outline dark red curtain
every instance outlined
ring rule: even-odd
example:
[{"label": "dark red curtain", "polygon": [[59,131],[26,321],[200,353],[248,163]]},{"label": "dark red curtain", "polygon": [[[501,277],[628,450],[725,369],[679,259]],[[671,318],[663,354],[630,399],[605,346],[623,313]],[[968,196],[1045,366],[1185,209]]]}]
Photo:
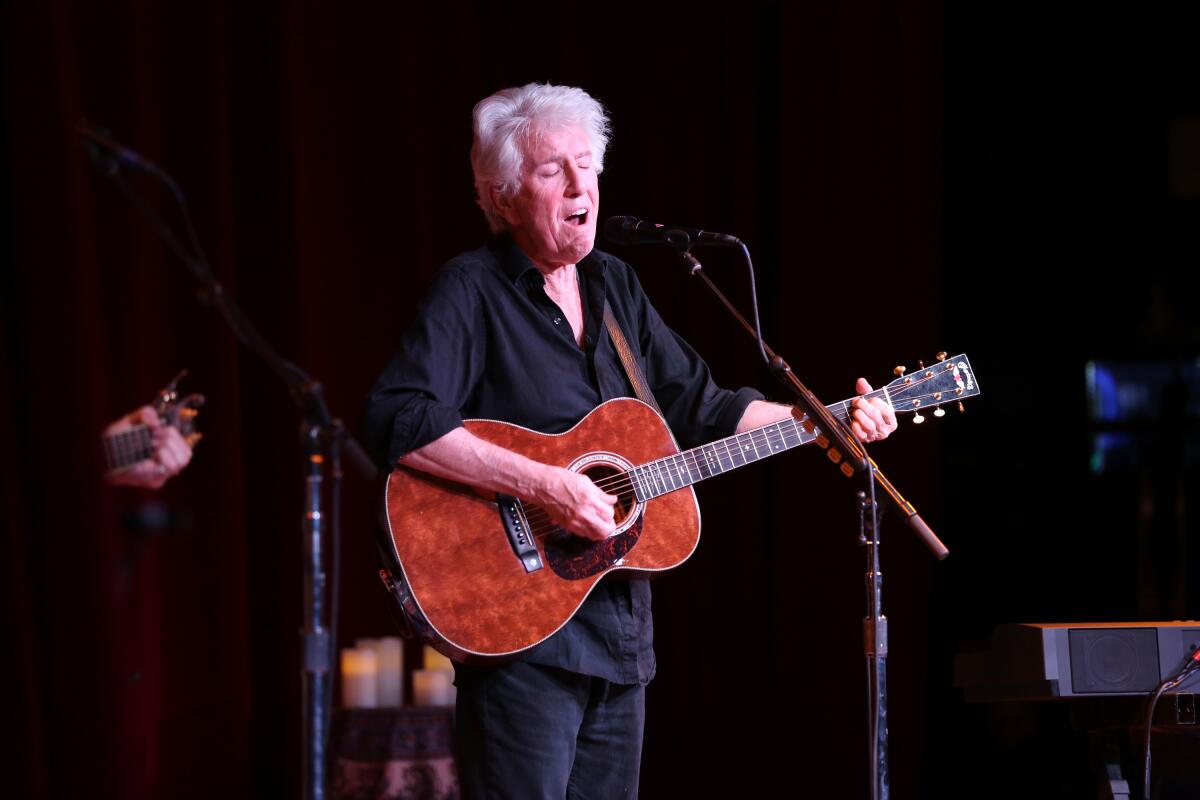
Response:
[{"label": "dark red curtain", "polygon": [[[941,349],[969,350],[986,393],[962,419],[902,432],[875,454],[956,553],[940,567],[892,521],[884,561],[893,640],[891,732],[895,797],[953,796],[991,741],[990,723],[952,690],[949,663],[955,647],[1001,621],[1085,615],[1092,585],[1071,570],[1078,552],[1060,532],[1078,514],[1052,502],[1063,493],[1099,491],[1086,472],[1082,361],[1140,327],[1151,290],[1187,274],[1181,232],[1196,210],[1167,193],[1165,126],[1189,112],[1184,54],[1165,45],[1179,21],[1074,20],[1066,14],[944,19],[941,2],[565,7],[534,12],[487,4],[426,8],[319,3],[75,4],[52,0],[3,10],[3,171],[5,194],[0,413],[8,443],[3,457],[6,673],[15,742],[4,754],[17,797],[294,797],[299,788],[300,420],[286,391],[195,296],[195,284],[111,182],[91,169],[72,127],[86,116],[164,167],[184,186],[214,272],[279,351],[323,381],[330,406],[354,429],[364,396],[439,263],[485,238],[468,165],[471,105],[495,89],[533,80],[582,85],[609,106],[616,128],[602,185],[603,211],[734,232],[754,251],[766,335],[829,403],[848,394],[860,373],[877,383]],[[796,453],[702,487],[705,541],[691,563],[656,583],[659,677],[651,687],[642,795],[767,792],[780,785],[808,795],[866,796],[861,556],[851,487],[812,453]],[[102,483],[97,432],[187,367],[186,388],[207,395],[194,464],[157,494],[114,489]],[[722,384],[773,386],[733,322],[661,252],[632,254],[661,313],[707,357]],[[379,488],[346,479],[340,631],[345,639],[389,631],[384,595],[375,587],[371,511]],[[1133,580],[1121,553],[1129,518],[1089,518],[1093,535],[1112,547],[1087,559],[1115,582]],[[713,252],[707,270],[746,308],[745,272],[728,254]],[[1119,56],[1073,35],[1083,21],[1126,47]],[[127,176],[173,222],[170,197],[142,175]],[[1024,434],[1026,425],[1058,431],[1063,458],[1038,459],[1045,434]],[[1102,281],[1129,258],[1142,265],[1121,291]],[[1110,591],[1095,613],[1129,616],[1137,606]],[[1186,343],[1195,305],[1173,297]]]}]

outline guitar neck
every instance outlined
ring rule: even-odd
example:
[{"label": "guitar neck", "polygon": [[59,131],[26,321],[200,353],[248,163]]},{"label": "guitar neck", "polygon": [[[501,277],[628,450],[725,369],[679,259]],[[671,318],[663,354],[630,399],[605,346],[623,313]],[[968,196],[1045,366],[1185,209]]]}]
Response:
[{"label": "guitar neck", "polygon": [[[791,417],[753,430],[738,434],[636,467],[629,472],[636,495],[640,501],[648,500],[816,440],[819,434],[806,430],[803,422]],[[825,407],[837,419],[842,422],[850,417],[852,398]],[[885,396],[881,391],[866,396]]]},{"label": "guitar neck", "polygon": [[139,425],[121,432],[102,437],[102,442],[108,470],[110,472],[126,468],[153,455],[154,451],[152,430],[148,427]]}]

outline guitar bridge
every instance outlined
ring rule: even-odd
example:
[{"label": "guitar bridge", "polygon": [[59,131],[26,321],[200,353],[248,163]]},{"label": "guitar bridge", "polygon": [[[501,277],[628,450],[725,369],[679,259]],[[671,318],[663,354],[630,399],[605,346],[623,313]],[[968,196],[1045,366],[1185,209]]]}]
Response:
[{"label": "guitar bridge", "polygon": [[543,563],[520,500],[509,495],[497,494],[497,506],[504,528],[514,552],[521,562],[528,574],[543,568]]}]

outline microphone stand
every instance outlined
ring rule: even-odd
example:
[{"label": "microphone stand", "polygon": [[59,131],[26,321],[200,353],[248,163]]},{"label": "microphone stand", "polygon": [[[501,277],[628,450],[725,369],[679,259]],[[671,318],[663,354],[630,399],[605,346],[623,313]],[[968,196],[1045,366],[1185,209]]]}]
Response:
[{"label": "microphone stand", "polygon": [[[94,166],[116,184],[174,254],[186,265],[199,285],[196,296],[204,304],[214,305],[239,341],[261,357],[286,386],[302,417],[300,433],[306,468],[302,530],[304,554],[303,583],[304,618],[301,632],[302,686],[303,797],[307,800],[324,800],[326,784],[326,754],[332,698],[333,647],[337,640],[338,588],[340,565],[340,495],[342,451],[362,478],[375,479],[377,470],[360,445],[345,429],[340,419],[333,418],[324,400],[322,385],[294,364],[282,358],[219,283],[212,272],[195,233],[184,195],[172,177],[152,162],[113,141],[106,132],[85,121],[77,127]],[[186,247],[168,224],[123,177],[122,166],[148,173],[166,186],[179,207],[191,248]],[[331,470],[331,515],[333,587],[330,626],[325,625],[326,574],[324,569],[326,528],[322,503],[326,464]]]},{"label": "microphone stand", "polygon": [[879,559],[879,516],[875,489],[880,486],[905,516],[907,523],[940,561],[950,552],[868,455],[863,444],[854,437],[847,424],[840,423],[809,389],[801,383],[788,364],[767,345],[762,337],[752,263],[747,246],[738,241],[750,272],[752,306],[754,311],[754,326],[750,324],[705,273],[701,264],[690,252],[691,243],[687,236],[668,238],[667,243],[675,248],[679,261],[689,275],[699,278],[755,341],[763,358],[777,379],[793,393],[796,405],[820,434],[816,440],[831,460],[847,478],[859,473],[865,480],[865,489],[858,492],[860,527],[859,540],[867,549],[867,568],[866,579],[867,613],[863,621],[864,653],[867,667],[869,718],[869,755],[872,800],[889,800],[886,658],[888,654],[887,618],[882,612],[882,576]]}]

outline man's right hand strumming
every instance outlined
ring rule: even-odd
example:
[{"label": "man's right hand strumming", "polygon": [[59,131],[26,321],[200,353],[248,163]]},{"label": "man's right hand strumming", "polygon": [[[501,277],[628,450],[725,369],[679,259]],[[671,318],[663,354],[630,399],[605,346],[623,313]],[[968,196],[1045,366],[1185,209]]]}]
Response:
[{"label": "man's right hand strumming", "polygon": [[478,438],[464,428],[459,427],[404,456],[399,462],[412,468],[487,491],[508,494],[541,507],[553,523],[579,536],[593,540],[605,540],[615,531],[614,510],[617,497],[601,490],[586,476],[558,467],[538,462]]},{"label": "man's right hand strumming", "polygon": [[579,536],[593,540],[602,541],[613,534],[615,527],[614,509],[617,497],[602,490],[586,476],[563,468],[547,466],[544,488],[530,499],[544,509],[553,523]]}]

